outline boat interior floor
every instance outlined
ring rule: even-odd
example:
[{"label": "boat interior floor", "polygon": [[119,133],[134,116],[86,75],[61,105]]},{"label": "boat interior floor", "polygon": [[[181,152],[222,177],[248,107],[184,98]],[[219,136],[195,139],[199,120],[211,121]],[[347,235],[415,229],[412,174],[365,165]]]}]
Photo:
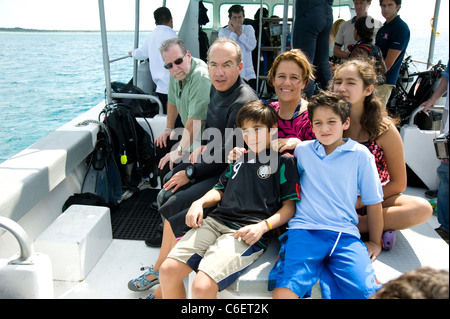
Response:
[{"label": "boat interior floor", "polygon": [[[54,290],[55,298],[82,299],[134,299],[145,298],[155,290],[157,286],[147,291],[139,292],[130,291],[127,287],[128,281],[139,276],[143,273],[139,268],[153,265],[159,256],[159,248],[153,248],[146,246],[143,240],[114,239],[110,245],[96,265],[83,282],[54,281]],[[434,214],[428,221],[419,226],[397,232],[397,241],[392,251],[383,251],[374,263],[374,267],[379,281],[384,283],[399,276],[403,273],[424,266],[428,266],[440,269],[449,269],[449,253],[448,244],[438,235],[434,229],[440,226]],[[424,196],[424,189],[408,187],[406,194]],[[227,298],[227,294],[220,293],[218,298],[222,296]],[[313,294],[313,298],[321,298],[317,294]]]}]

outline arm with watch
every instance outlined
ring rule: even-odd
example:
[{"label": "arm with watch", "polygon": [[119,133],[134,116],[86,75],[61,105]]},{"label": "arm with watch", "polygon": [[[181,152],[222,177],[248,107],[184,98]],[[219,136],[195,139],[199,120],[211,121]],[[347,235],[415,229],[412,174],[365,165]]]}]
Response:
[{"label": "arm with watch", "polygon": [[173,175],[163,186],[164,190],[169,191],[167,190],[172,190],[172,193],[174,193],[181,187],[189,183],[194,183],[195,181],[196,172],[197,172],[195,165],[190,165],[184,170],[182,170]]}]

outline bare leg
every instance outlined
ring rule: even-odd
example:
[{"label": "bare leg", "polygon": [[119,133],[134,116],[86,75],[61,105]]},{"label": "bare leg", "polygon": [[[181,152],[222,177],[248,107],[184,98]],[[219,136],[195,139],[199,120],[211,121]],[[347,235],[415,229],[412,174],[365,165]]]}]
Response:
[{"label": "bare leg", "polygon": [[[169,222],[165,219],[164,223],[162,243],[160,251],[158,258],[153,267],[154,271],[159,271],[162,264],[166,259],[171,250],[175,246],[177,241]],[[162,297],[160,286],[154,291],[153,296],[157,299],[161,299]],[[146,279],[151,281],[157,278],[152,275],[147,275]],[[139,286],[139,282],[137,285]]]},{"label": "bare leg", "polygon": [[199,271],[194,280],[192,287],[192,294],[194,299],[216,299],[219,288],[216,282],[209,277],[205,272]]},{"label": "bare leg", "polygon": [[184,263],[177,260],[171,258],[167,258],[161,266],[160,271],[160,277],[162,297],[165,299],[186,299],[186,293],[183,281],[186,276],[193,271],[191,268]]},{"label": "bare leg", "polygon": [[274,288],[273,298],[276,299],[297,299],[299,298],[294,292],[287,288],[276,288],[275,290]]},{"label": "bare leg", "polygon": [[159,269],[162,264],[166,259],[168,255],[177,242],[175,235],[174,235],[171,227],[169,222],[166,220],[164,220],[164,225],[163,232],[162,243],[158,259],[155,263],[154,268],[155,270],[159,270]]},{"label": "bare leg", "polygon": [[[432,211],[431,205],[424,198],[399,194],[386,199],[383,204],[384,231],[391,230],[397,230],[406,229],[423,223],[430,218]],[[367,216],[360,216],[358,227],[361,233],[367,233],[368,231]]]}]

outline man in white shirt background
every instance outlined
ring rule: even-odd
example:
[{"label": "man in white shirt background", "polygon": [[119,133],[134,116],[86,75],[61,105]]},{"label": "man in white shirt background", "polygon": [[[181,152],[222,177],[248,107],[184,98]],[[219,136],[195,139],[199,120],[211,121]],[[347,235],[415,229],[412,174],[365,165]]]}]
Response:
[{"label": "man in white shirt background", "polygon": [[251,87],[256,91],[256,73],[253,66],[252,57],[252,51],[256,48],[257,42],[254,28],[250,25],[245,25],[243,24],[245,16],[244,8],[240,5],[232,5],[228,11],[229,15],[229,19],[228,26],[220,29],[218,37],[226,37],[235,41],[241,48],[243,56],[243,69],[241,73],[241,77],[246,80]]},{"label": "man in white shirt background", "polygon": [[156,92],[163,105],[164,113],[167,114],[167,105],[170,74],[168,70],[164,68],[164,63],[159,49],[162,43],[166,40],[179,37],[173,29],[173,19],[170,10],[166,7],[160,7],[154,11],[154,16],[156,27],[147,37],[142,45],[129,53],[134,59],[141,60],[149,59],[149,66],[153,81],[156,85]]},{"label": "man in white shirt background", "polygon": [[[354,36],[355,26],[354,28],[355,23],[360,17],[368,15],[368,10],[371,4],[372,0],[354,0],[354,5],[356,16],[349,20],[343,23],[339,28],[338,32],[336,36],[335,45],[333,51],[334,56],[343,59],[347,59],[350,52],[348,48],[349,45],[353,45],[357,42]],[[376,35],[378,31],[382,26],[382,22],[374,19],[374,35]]]}]

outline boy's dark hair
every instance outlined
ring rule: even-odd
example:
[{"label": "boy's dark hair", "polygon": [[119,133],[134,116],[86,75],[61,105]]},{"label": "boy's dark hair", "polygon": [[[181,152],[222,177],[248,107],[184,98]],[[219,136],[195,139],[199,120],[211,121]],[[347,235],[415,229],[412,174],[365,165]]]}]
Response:
[{"label": "boy's dark hair", "polygon": [[268,128],[277,127],[278,123],[278,117],[276,111],[270,106],[260,100],[251,100],[246,103],[238,112],[236,116],[236,126],[240,128],[242,127],[244,123],[249,121],[255,123],[260,123],[264,125]]},{"label": "boy's dark hair", "polygon": [[245,14],[244,7],[240,5],[234,5],[230,7],[228,11],[228,17],[231,18],[232,14],[232,13],[239,14],[241,12],[242,12],[244,17],[245,17]]},{"label": "boy's dark hair", "polygon": [[344,99],[341,95],[333,92],[325,91],[320,91],[319,93],[311,98],[308,104],[308,117],[311,123],[313,122],[314,112],[319,107],[324,107],[329,108],[341,118],[343,124],[350,116],[351,104]]},{"label": "boy's dark hair", "polygon": [[[402,4],[402,0],[393,0],[396,4],[397,6]],[[382,5],[384,0],[380,0],[380,7]]]},{"label": "boy's dark hair", "polygon": [[406,273],[397,278],[382,285],[384,286],[374,294],[370,299],[449,299],[449,272],[446,270],[440,270],[427,267],[421,267],[417,269]]},{"label": "boy's dark hair", "polygon": [[160,7],[154,11],[154,16],[155,22],[157,25],[161,25],[169,23],[169,22],[172,18],[171,11],[166,7]]},{"label": "boy's dark hair", "polygon": [[374,36],[374,20],[372,17],[368,16],[362,16],[356,21],[354,26],[357,33],[361,38],[363,44],[364,43],[372,43]]}]

